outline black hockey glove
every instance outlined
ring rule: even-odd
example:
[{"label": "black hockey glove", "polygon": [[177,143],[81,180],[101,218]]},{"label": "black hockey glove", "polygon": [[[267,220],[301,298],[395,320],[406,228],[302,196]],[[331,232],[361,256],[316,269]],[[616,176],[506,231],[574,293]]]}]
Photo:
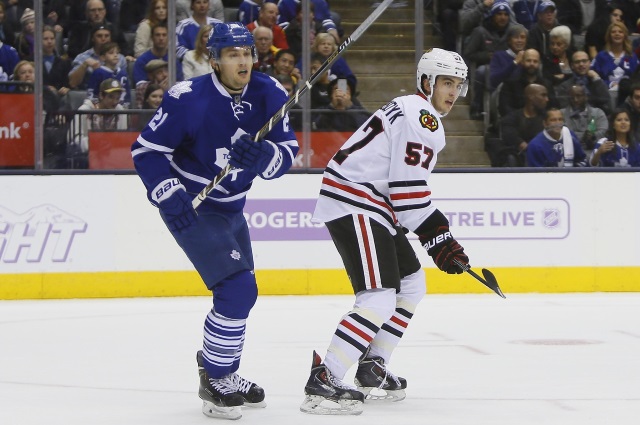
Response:
[{"label": "black hockey glove", "polygon": [[166,224],[171,232],[179,232],[183,231],[192,225],[197,221],[197,214],[192,205],[193,198],[186,193],[184,186],[180,183],[177,178],[165,180],[156,186],[151,194],[152,200],[156,201]]},{"label": "black hockey glove", "polygon": [[419,226],[415,233],[418,235],[420,241],[439,269],[450,274],[462,274],[464,270],[454,263],[454,258],[464,264],[468,264],[469,260],[462,247],[453,237],[449,229],[449,223],[445,216],[437,209],[427,220]]},{"label": "black hockey glove", "polygon": [[253,172],[267,178],[275,172],[279,168],[282,163],[281,152],[272,142],[265,140],[260,140],[255,143],[250,135],[246,134],[238,139],[231,147],[229,164],[236,168],[238,168]]}]

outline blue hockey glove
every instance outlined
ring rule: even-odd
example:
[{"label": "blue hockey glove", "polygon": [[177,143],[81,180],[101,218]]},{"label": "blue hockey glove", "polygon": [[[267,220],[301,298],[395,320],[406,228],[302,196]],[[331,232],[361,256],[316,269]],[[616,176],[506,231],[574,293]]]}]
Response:
[{"label": "blue hockey glove", "polygon": [[260,140],[255,143],[250,135],[246,134],[238,139],[231,147],[229,164],[236,168],[238,168],[268,177],[274,173],[282,165],[282,160],[280,150],[271,142],[264,140]]},{"label": "blue hockey glove", "polygon": [[464,253],[463,247],[455,240],[451,234],[448,221],[444,215],[437,209],[427,220],[416,229],[416,233],[419,237],[420,241],[439,269],[450,274],[462,274],[464,270],[454,263],[454,258],[465,264],[469,264],[469,257]]},{"label": "blue hockey glove", "polygon": [[186,193],[184,186],[180,184],[179,180],[174,178],[165,180],[156,186],[151,193],[151,197],[158,205],[167,226],[171,232],[179,232],[183,231],[192,225],[197,221],[197,214],[192,205],[192,197]]}]

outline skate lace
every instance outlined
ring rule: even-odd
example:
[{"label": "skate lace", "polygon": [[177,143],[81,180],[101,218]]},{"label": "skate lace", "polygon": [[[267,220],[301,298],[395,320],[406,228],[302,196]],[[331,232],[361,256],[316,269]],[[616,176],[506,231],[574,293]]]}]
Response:
[{"label": "skate lace", "polygon": [[228,394],[236,392],[236,385],[230,377],[227,377],[219,379],[209,379],[209,382],[212,387],[218,391],[223,394]]},{"label": "skate lace", "polygon": [[377,388],[380,389],[386,384],[387,380],[388,379],[392,380],[397,383],[399,383],[398,379],[393,373],[389,372],[385,365],[383,360],[379,359],[381,360],[373,360],[375,364],[383,370],[384,370],[384,376],[380,384]]},{"label": "skate lace", "polygon": [[236,390],[245,394],[249,392],[250,389],[253,384],[252,382],[242,377],[236,373],[234,373],[229,376],[229,380],[236,389]]},{"label": "skate lace", "polygon": [[327,368],[327,378],[330,384],[335,387],[347,390],[354,390],[355,388],[334,377]]}]

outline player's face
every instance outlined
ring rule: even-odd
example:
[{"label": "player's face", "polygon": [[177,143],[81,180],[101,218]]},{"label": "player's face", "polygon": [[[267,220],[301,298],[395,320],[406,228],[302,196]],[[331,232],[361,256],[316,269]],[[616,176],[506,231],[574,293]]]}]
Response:
[{"label": "player's face", "polygon": [[230,47],[222,49],[220,61],[218,63],[221,81],[226,87],[239,90],[249,83],[253,62],[253,56],[250,46],[242,46],[240,47]]},{"label": "player's face", "polygon": [[462,78],[450,76],[437,76],[434,88],[434,92],[431,98],[431,102],[437,112],[443,115],[449,113],[455,102],[460,94],[463,87],[464,80]]}]

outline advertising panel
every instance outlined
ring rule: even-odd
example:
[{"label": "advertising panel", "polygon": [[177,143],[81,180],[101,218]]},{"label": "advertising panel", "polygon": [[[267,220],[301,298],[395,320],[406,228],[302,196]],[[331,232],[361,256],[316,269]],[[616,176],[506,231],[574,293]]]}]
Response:
[{"label": "advertising panel", "polygon": [[0,97],[0,167],[23,168],[32,168],[35,162],[34,155],[34,95],[29,93],[21,94],[9,94],[3,93]]}]

